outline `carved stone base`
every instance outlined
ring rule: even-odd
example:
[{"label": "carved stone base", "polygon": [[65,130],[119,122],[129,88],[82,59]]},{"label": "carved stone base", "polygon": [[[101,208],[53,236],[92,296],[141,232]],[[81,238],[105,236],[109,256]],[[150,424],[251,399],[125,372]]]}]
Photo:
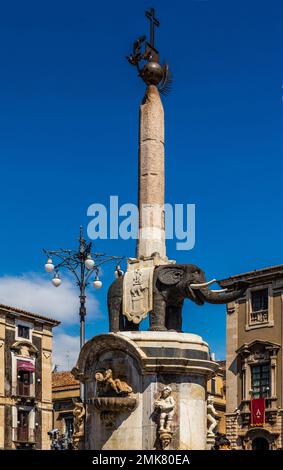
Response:
[{"label": "carved stone base", "polygon": [[209,433],[208,435],[207,433],[206,445],[207,443],[206,448],[206,450],[210,450],[214,447],[215,443],[215,435],[213,433]]},{"label": "carved stone base", "polygon": [[[96,336],[85,344],[80,353],[76,369],[77,377],[84,382],[86,398],[86,422],[84,448],[94,450],[150,450],[159,449],[182,450],[205,450],[207,445],[206,441],[207,427],[207,392],[206,387],[208,378],[213,376],[219,365],[211,360],[208,346],[199,335],[172,332],[128,331],[129,332],[112,333]],[[163,389],[170,388],[174,403],[174,413],[170,414],[170,410],[157,405]],[[105,377],[111,368],[112,374],[109,389],[101,389],[95,375],[98,370],[103,372],[97,378]],[[120,390],[116,393],[114,385],[127,383],[132,391],[126,396],[122,396]],[[107,390],[117,396],[104,396]],[[101,381],[101,386],[106,381]]]}]

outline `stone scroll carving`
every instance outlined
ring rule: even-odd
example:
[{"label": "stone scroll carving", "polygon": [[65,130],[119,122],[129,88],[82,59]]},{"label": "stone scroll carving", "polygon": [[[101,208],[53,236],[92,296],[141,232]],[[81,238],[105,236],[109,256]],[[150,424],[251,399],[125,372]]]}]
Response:
[{"label": "stone scroll carving", "polygon": [[74,429],[72,437],[72,442],[73,450],[79,450],[79,443],[82,438],[84,434],[85,409],[83,403],[79,402],[77,402],[73,411],[74,421]]},{"label": "stone scroll carving", "polygon": [[153,277],[154,267],[146,267],[144,268],[138,269],[131,271],[127,271],[124,277],[123,292],[123,307],[122,311],[129,321],[131,321],[136,324],[140,323],[147,316],[148,312],[152,310],[153,306]]},{"label": "stone scroll carving", "polygon": [[154,408],[155,412],[159,414],[158,429],[158,435],[161,445],[162,449],[166,449],[169,445],[172,439],[173,434],[172,429],[172,422],[174,414],[175,408],[175,401],[172,395],[172,390],[170,386],[165,386],[162,390],[158,399],[154,403]]}]

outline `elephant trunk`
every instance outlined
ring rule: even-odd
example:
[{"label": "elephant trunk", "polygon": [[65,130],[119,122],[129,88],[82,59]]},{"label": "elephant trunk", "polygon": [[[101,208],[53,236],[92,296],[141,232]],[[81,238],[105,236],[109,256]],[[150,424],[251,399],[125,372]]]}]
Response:
[{"label": "elephant trunk", "polygon": [[214,291],[207,288],[199,289],[199,294],[203,299],[206,302],[213,304],[226,304],[230,302],[234,301],[244,295],[250,283],[243,281],[239,281],[232,286],[235,288],[231,291],[226,292],[220,291]]}]

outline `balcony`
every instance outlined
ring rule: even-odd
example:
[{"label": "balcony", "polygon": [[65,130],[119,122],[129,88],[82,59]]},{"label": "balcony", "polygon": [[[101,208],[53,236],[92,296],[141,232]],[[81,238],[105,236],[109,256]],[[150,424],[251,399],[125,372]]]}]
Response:
[{"label": "balcony", "polygon": [[34,386],[29,384],[26,384],[22,382],[18,382],[16,387],[15,388],[13,395],[17,397],[17,401],[19,401],[23,400],[26,402],[33,402],[35,399],[35,393]]},{"label": "balcony", "polygon": [[272,397],[274,398],[267,398],[266,401],[266,408],[265,412],[266,416],[266,420],[271,424],[275,424],[276,423],[278,414],[277,397]]},{"label": "balcony", "polygon": [[250,400],[244,400],[241,402],[240,411],[240,415],[242,423],[242,425],[247,426],[251,425],[250,424],[250,419],[251,415],[250,408]]},{"label": "balcony", "polygon": [[30,428],[25,426],[20,426],[16,428],[13,428],[13,441],[19,443],[27,443],[31,444],[35,443],[35,429]]},{"label": "balcony", "polygon": [[[265,422],[270,424],[272,425],[276,423],[278,414],[277,399],[277,397],[274,397],[270,398],[266,398],[265,401]],[[243,425],[246,426],[250,426],[251,420],[251,403],[250,405],[251,400],[243,400],[240,409],[241,409],[240,414],[241,420]]]},{"label": "balcony", "polygon": [[251,312],[250,317],[250,323],[251,325],[256,324],[268,323],[268,310],[257,310],[259,311],[255,311]]},{"label": "balcony", "polygon": [[30,384],[26,384],[22,382],[18,382],[17,385],[17,396],[26,397],[31,397],[31,389]]}]

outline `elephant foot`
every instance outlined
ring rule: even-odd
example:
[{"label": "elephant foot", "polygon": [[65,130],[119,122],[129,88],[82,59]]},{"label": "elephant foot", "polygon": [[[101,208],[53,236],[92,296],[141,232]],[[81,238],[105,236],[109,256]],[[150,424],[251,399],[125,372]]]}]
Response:
[{"label": "elephant foot", "polygon": [[160,326],[154,326],[150,327],[148,331],[168,331],[166,327]]}]

